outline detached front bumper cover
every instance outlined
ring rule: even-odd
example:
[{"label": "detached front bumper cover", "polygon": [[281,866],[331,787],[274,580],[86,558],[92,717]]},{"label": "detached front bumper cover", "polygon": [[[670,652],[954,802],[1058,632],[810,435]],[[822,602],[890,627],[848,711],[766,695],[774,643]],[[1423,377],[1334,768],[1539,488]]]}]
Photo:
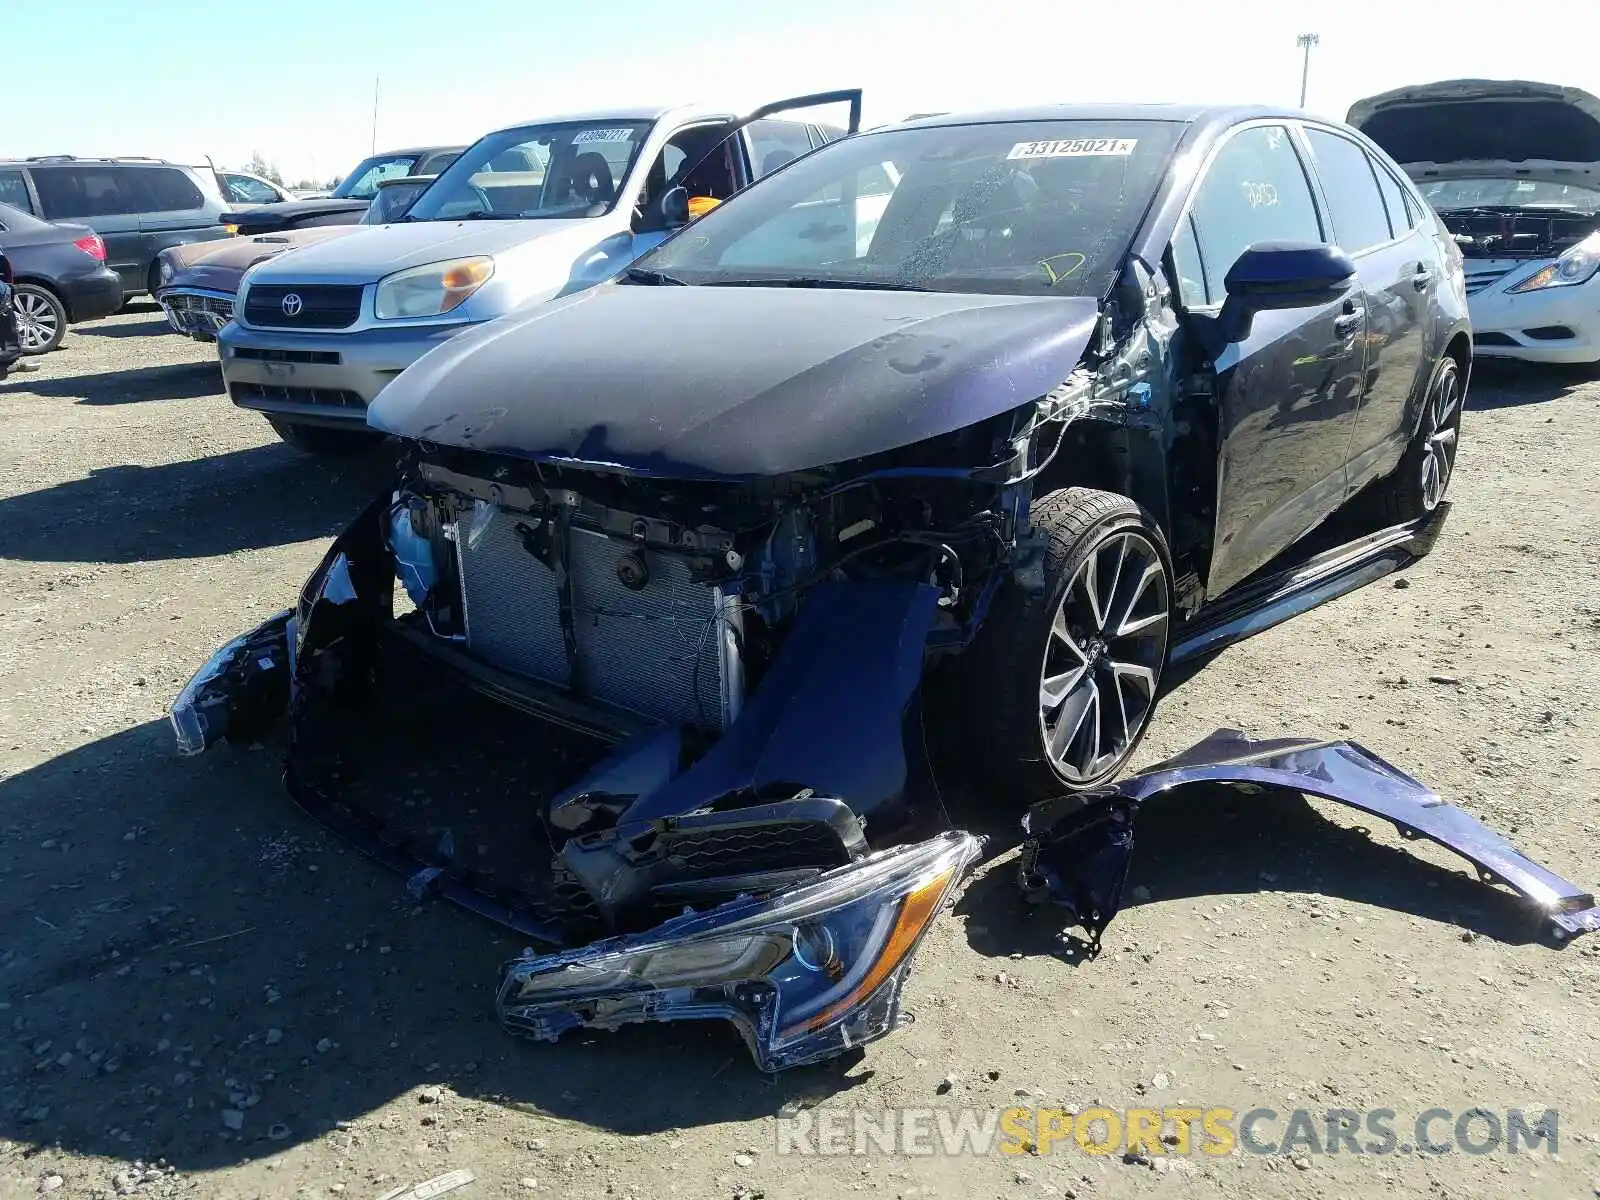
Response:
[{"label": "detached front bumper cover", "polygon": [[764,899],[739,899],[702,913],[687,914],[646,933],[609,939],[575,951],[539,957],[529,953],[507,965],[496,1003],[502,1022],[513,1033],[550,1041],[576,1027],[610,1029],[636,1022],[699,1019],[729,1020],[739,1029],[762,1072],[774,1072],[836,1056],[887,1034],[910,1017],[901,1010],[900,996],[916,948],[982,847],[980,838],[952,831],[921,843],[882,851]]},{"label": "detached front bumper cover", "polygon": [[1026,898],[1065,907],[1088,934],[1091,953],[1098,950],[1103,931],[1120,908],[1134,844],[1134,824],[1141,804],[1150,797],[1199,785],[1225,785],[1245,790],[1284,789],[1335,801],[1389,821],[1406,839],[1426,838],[1472,861],[1483,883],[1503,883],[1534,904],[1547,920],[1547,934],[1558,944],[1600,928],[1600,911],[1592,895],[1536,863],[1462,810],[1443,801],[1435,792],[1354,742],[1293,739],[1253,740],[1237,730],[1219,730],[1191,749],[1099,793],[1043,802],[1030,809],[1023,822],[1029,836],[1020,859],[1020,884]]}]

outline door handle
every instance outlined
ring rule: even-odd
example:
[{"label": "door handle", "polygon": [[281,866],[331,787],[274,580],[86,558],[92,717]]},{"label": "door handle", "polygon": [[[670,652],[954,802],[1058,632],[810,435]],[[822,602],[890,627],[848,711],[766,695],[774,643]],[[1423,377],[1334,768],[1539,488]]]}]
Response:
[{"label": "door handle", "polygon": [[1335,318],[1333,329],[1337,337],[1344,338],[1350,337],[1358,331],[1364,322],[1366,309],[1362,306],[1354,305],[1347,302],[1344,313]]},{"label": "door handle", "polygon": [[1419,265],[1412,278],[1414,289],[1420,292],[1426,290],[1433,278],[1432,273],[1423,265]]}]

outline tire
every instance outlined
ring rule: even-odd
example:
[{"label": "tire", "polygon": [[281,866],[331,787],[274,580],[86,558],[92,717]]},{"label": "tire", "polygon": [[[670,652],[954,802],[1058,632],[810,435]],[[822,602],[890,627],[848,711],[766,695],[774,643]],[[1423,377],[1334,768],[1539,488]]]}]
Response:
[{"label": "tire", "polygon": [[1430,376],[1418,429],[1394,472],[1374,486],[1373,498],[1379,519],[1386,524],[1397,524],[1421,518],[1433,512],[1443,500],[1453,473],[1464,398],[1460,384],[1460,368],[1453,356],[1445,355]]},{"label": "tire", "polygon": [[370,452],[383,442],[384,434],[360,430],[347,430],[294,422],[281,418],[268,417],[269,422],[274,430],[285,443],[305,453],[322,456],[352,456]]},{"label": "tire", "polygon": [[15,286],[13,306],[17,321],[17,331],[24,355],[39,355],[51,352],[59,347],[64,337],[68,323],[68,315],[63,303],[52,291],[42,285],[18,282]]},{"label": "tire", "polygon": [[1172,566],[1164,537],[1153,519],[1130,498],[1098,490],[1071,487],[1035,501],[1030,515],[1034,527],[1044,539],[1044,590],[1032,594],[1010,579],[1003,586],[971,651],[972,684],[955,703],[964,726],[957,735],[987,749],[989,776],[1026,804],[1095,787],[1114,776],[1134,753],[1154,711],[1172,627]]}]

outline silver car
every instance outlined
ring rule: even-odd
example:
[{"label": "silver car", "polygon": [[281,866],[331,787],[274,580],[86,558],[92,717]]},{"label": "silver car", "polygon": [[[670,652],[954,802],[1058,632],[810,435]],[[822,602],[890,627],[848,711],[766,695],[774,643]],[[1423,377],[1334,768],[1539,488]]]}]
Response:
[{"label": "silver car", "polygon": [[[366,407],[391,380],[430,349],[472,326],[608,279],[714,204],[800,155],[859,127],[861,91],[853,90],[792,98],[742,116],[696,107],[618,110],[525,123],[491,133],[470,147],[418,198],[401,222],[287,252],[247,271],[236,298],[233,320],[218,335],[226,390],[237,406],[264,413],[282,439],[308,452],[335,453],[363,450],[379,436],[366,428]],[[773,114],[831,104],[849,105],[847,129],[779,118]]]}]

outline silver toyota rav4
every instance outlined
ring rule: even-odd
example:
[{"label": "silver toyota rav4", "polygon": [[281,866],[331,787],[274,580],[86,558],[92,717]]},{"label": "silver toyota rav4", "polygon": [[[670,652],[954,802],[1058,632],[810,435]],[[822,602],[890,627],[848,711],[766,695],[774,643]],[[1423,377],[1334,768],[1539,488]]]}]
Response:
[{"label": "silver toyota rav4", "polygon": [[[289,251],[248,270],[236,298],[233,320],[219,334],[219,352],[228,393],[236,406],[264,413],[283,440],[312,453],[336,453],[363,450],[380,436],[366,426],[366,408],[386,384],[430,349],[469,327],[610,278],[707,208],[818,145],[860,128],[861,91],[849,89],[771,103],[743,116],[697,107],[619,110],[526,123],[491,133],[470,147],[419,197],[400,222]],[[848,104],[847,128],[773,117],[775,113]]]}]

